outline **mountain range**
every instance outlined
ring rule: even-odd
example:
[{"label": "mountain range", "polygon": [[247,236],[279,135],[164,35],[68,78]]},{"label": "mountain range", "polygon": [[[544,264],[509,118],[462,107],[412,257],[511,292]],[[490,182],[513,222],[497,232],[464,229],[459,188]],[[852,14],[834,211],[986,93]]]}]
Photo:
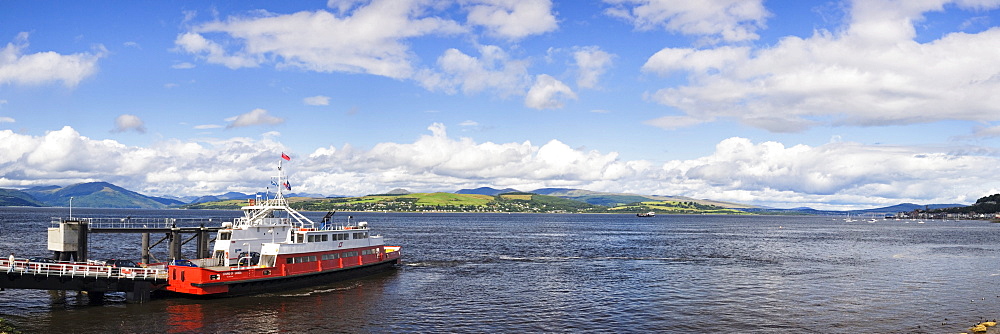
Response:
[{"label": "mountain range", "polygon": [[[168,208],[191,204],[231,200],[243,200],[254,198],[258,194],[246,194],[234,192],[211,196],[189,197],[183,199],[148,196],[105,182],[88,182],[63,187],[55,186],[35,187],[21,190],[7,189],[0,189],[0,206],[48,206],[65,207],[71,205],[77,207],[110,208]],[[526,192],[522,192],[512,188],[498,189],[486,187],[471,189],[461,189],[454,193],[459,194],[496,196],[500,194],[519,193],[527,193],[550,196],[597,205],[610,207],[645,201],[664,201],[687,202],[753,212],[768,213],[839,214],[843,211],[822,211],[809,208],[781,209],[766,208],[743,204],[677,196],[647,195],[599,192],[579,189],[559,188],[544,188]],[[849,212],[869,214],[904,212],[927,208],[931,209],[967,206],[960,204],[946,204],[922,205],[906,203],[888,207],[864,210],[854,210]],[[286,197],[325,198],[320,194],[287,194]],[[395,189],[385,194],[394,195],[405,195],[411,193],[404,189]]]}]

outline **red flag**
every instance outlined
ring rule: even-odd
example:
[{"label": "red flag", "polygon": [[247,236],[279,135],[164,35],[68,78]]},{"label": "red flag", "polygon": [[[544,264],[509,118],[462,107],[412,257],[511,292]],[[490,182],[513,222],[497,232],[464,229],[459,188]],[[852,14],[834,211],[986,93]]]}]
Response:
[{"label": "red flag", "polygon": [[282,151],[281,155],[281,159],[282,158],[287,161],[290,161],[290,157],[284,153]]}]

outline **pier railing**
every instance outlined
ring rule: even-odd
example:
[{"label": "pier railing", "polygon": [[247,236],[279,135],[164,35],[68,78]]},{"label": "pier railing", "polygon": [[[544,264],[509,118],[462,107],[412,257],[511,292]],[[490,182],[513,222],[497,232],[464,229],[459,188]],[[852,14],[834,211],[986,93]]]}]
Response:
[{"label": "pier railing", "polygon": [[71,262],[57,262],[53,263],[41,262],[33,262],[26,259],[16,259],[12,262],[8,259],[0,259],[0,271],[8,274],[29,274],[49,276],[82,277],[114,277],[140,279],[167,279],[167,270],[155,268],[114,267],[93,263]]},{"label": "pier railing", "polygon": [[52,227],[58,227],[60,223],[71,222],[82,222],[87,223],[89,228],[94,229],[121,229],[166,228],[180,227],[184,226],[188,227],[205,226],[217,226],[226,221],[231,221],[231,219],[221,218],[74,218],[52,217],[51,224]]}]

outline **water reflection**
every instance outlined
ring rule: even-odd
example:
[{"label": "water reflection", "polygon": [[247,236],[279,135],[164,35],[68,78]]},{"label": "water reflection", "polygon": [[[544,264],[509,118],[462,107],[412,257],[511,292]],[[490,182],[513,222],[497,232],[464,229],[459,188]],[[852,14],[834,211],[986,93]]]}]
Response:
[{"label": "water reflection", "polygon": [[167,333],[201,332],[204,327],[204,313],[202,304],[190,304],[171,301],[166,306],[165,311],[167,315]]},{"label": "water reflection", "polygon": [[379,313],[375,306],[381,303],[383,287],[395,275],[380,275],[376,277],[347,281],[313,288],[241,297],[198,300],[184,299],[173,299],[162,301],[165,318],[163,331],[175,333],[230,332],[234,331],[266,333],[277,332],[347,332],[356,331],[358,325],[368,323],[368,317]]}]

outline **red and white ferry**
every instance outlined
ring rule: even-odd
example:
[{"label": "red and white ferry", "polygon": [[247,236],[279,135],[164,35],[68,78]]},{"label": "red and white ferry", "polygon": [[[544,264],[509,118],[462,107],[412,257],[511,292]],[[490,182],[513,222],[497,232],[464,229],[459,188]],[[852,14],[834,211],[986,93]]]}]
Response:
[{"label": "red and white ferry", "polygon": [[279,160],[277,176],[272,177],[272,184],[278,185],[276,194],[259,196],[243,207],[244,217],[223,224],[217,235],[212,258],[191,260],[193,266],[172,265],[168,267],[168,284],[165,290],[188,295],[222,296],[249,294],[316,285],[362,276],[389,269],[400,262],[400,246],[385,246],[381,235],[373,235],[366,222],[354,222],[349,218],[345,224],[334,224],[331,212],[318,224],[291,208],[283,195],[283,189],[291,190]]}]

